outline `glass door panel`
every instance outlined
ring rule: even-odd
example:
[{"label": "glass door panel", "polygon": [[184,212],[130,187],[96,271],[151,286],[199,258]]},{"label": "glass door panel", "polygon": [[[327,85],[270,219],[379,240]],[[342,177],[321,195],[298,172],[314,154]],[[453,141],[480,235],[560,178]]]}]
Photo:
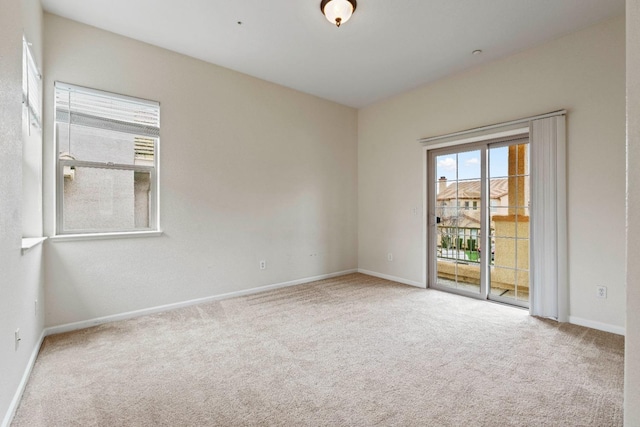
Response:
[{"label": "glass door panel", "polygon": [[481,278],[480,257],[480,228],[482,210],[481,197],[481,149],[447,154],[443,154],[435,157],[436,172],[438,178],[435,184],[436,248],[435,266],[436,270],[435,280],[438,286],[476,294],[480,293]]},{"label": "glass door panel", "polygon": [[490,298],[520,305],[528,305],[529,293],[529,205],[530,198],[529,181],[529,144],[525,143],[496,147],[490,147],[488,151],[489,173],[489,196],[490,204],[488,217],[491,236],[492,252],[488,287]]}]

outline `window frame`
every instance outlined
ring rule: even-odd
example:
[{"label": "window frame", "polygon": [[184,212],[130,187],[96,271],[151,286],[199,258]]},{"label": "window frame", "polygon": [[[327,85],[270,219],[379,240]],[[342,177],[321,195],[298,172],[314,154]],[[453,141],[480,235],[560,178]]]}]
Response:
[{"label": "window frame", "polygon": [[[60,123],[54,116],[55,189],[55,226],[53,239],[62,240],[72,240],[98,238],[161,235],[160,225],[159,168],[160,144],[160,135],[153,136],[154,148],[153,165],[127,164],[66,159],[60,159],[60,145],[58,127]],[[124,229],[117,228],[111,229],[89,230],[78,229],[64,230],[64,203],[65,167],[74,168],[87,168],[113,170],[127,170],[137,172],[149,173],[149,226],[144,228]],[[106,91],[78,86],[56,81],[54,85],[54,92],[59,88],[86,93],[92,93],[102,96],[107,96],[120,100],[138,102],[144,104],[157,106],[158,116],[158,130],[160,126],[160,103]],[[54,94],[54,113],[57,106]],[[123,132],[129,135],[137,135],[130,132]]]}]

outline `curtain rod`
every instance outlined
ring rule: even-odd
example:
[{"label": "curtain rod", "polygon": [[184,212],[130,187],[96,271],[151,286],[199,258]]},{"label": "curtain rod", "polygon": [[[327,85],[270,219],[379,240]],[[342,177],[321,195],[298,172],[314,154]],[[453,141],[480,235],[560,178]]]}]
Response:
[{"label": "curtain rod", "polygon": [[424,143],[436,141],[442,139],[459,136],[461,136],[472,133],[513,125],[529,122],[533,120],[541,119],[555,116],[566,115],[566,110],[560,110],[543,114],[496,124],[480,127],[437,136],[418,139],[418,143]]}]

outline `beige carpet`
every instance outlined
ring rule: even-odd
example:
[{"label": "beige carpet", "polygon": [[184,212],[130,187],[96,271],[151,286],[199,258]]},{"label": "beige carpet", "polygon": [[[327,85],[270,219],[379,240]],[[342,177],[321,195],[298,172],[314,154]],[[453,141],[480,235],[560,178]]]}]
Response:
[{"label": "beige carpet", "polygon": [[418,289],[359,274],[196,306],[46,338],[14,422],[13,426],[254,426],[332,425],[373,426],[622,426],[623,337],[584,328],[531,318],[522,310],[430,290]]}]

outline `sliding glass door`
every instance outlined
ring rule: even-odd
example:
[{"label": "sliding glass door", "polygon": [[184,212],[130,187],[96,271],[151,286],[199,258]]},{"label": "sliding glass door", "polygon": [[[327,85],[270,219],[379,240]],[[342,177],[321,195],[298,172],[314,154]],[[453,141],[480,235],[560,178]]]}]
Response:
[{"label": "sliding glass door", "polygon": [[429,229],[428,238],[429,287],[528,307],[529,295],[529,153],[528,135],[503,140],[464,145],[429,151],[428,166],[428,195]]}]

